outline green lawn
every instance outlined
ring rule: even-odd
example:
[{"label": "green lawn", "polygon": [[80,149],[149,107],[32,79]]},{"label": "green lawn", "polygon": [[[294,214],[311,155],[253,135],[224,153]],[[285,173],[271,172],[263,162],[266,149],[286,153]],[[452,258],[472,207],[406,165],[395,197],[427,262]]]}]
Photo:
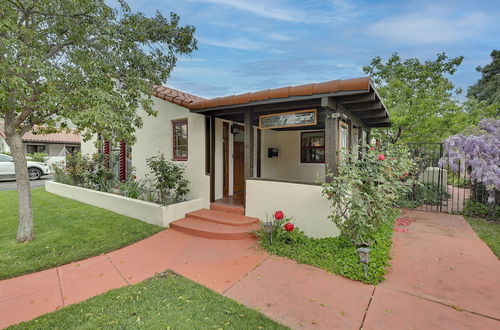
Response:
[{"label": "green lawn", "polygon": [[500,258],[500,222],[497,222],[481,218],[477,218],[466,216],[467,220],[471,226],[476,232],[481,239],[487,244],[498,258]]},{"label": "green lawn", "polygon": [[150,329],[288,329],[261,314],[215,292],[184,278],[169,272],[165,272],[151,279],[135,285],[113,290],[75,305],[71,305],[55,312],[40,317],[11,328],[18,329],[127,329],[133,328]]},{"label": "green lawn", "polygon": [[105,210],[48,193],[42,188],[32,189],[35,240],[27,243],[20,244],[16,242],[17,224],[17,191],[0,191],[0,279],[5,279],[53,267],[115,250],[147,237],[163,229],[149,224]]}]

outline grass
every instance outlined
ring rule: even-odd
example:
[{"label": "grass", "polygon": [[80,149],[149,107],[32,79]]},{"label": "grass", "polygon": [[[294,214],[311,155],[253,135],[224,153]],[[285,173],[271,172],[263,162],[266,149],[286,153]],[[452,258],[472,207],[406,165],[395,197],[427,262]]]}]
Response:
[{"label": "grass", "polygon": [[496,221],[487,220],[482,218],[478,218],[467,216],[465,217],[471,226],[482,240],[488,245],[496,256],[500,259],[500,222]]},{"label": "grass", "polygon": [[303,264],[307,264],[318,267],[330,272],[355,280],[370,284],[378,284],[383,280],[386,272],[386,268],[389,264],[394,222],[400,211],[395,210],[392,214],[388,215],[391,219],[385,223],[376,235],[375,242],[371,247],[369,266],[366,277],[362,265],[359,261],[357,250],[350,241],[343,237],[339,237],[316,239],[307,237],[301,232],[296,230],[289,234],[292,243],[288,244],[283,240],[273,241],[272,245],[266,238],[260,241],[261,246],[269,253],[289,258]]},{"label": "grass", "polygon": [[95,329],[99,328],[114,329],[128,329],[132,328],[145,329],[288,329],[263,315],[236,302],[182,277],[169,272],[165,272],[151,279],[135,285],[113,290],[85,301],[42,316],[28,322],[12,327],[12,329]]},{"label": "grass", "polygon": [[42,188],[32,189],[35,240],[21,244],[15,241],[18,223],[17,214],[17,191],[0,191],[0,280],[50,268],[118,249],[159,232],[162,228],[105,210],[48,193]]}]

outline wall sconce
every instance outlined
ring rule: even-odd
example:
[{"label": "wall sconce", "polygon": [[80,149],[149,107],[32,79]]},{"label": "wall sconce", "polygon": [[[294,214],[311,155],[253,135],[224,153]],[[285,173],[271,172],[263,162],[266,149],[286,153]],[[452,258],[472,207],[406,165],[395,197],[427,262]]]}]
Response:
[{"label": "wall sconce", "polygon": [[241,130],[239,126],[240,125],[237,125],[233,124],[230,129],[232,135],[233,134],[237,134],[241,132]]}]

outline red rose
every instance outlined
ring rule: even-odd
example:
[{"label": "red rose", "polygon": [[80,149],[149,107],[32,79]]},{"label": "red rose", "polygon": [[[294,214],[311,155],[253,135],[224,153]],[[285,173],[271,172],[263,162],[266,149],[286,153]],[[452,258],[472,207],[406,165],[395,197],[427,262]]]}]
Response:
[{"label": "red rose", "polygon": [[276,211],[274,215],[275,220],[282,220],[284,217],[284,213],[281,211]]},{"label": "red rose", "polygon": [[294,229],[294,224],[293,224],[289,222],[284,225],[284,229],[289,232],[292,232]]},{"label": "red rose", "polygon": [[378,159],[380,161],[386,160],[385,159],[385,155],[383,154],[379,154]]},{"label": "red rose", "polygon": [[375,149],[375,147],[373,146],[369,148],[371,149],[369,150],[374,151]]},{"label": "red rose", "polygon": [[410,173],[406,172],[402,175],[407,176],[409,176],[409,174]]}]

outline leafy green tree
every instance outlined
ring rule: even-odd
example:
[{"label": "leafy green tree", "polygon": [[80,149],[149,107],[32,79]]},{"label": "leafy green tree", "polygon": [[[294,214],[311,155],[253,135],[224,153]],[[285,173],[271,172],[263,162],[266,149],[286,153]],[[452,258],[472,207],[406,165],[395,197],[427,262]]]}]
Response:
[{"label": "leafy green tree", "polygon": [[440,142],[446,137],[455,133],[453,124],[457,115],[463,112],[463,108],[453,97],[453,92],[460,92],[446,76],[454,74],[464,57],[449,58],[443,53],[437,55],[436,59],[423,62],[416,58],[403,59],[395,52],[384,64],[380,56],[373,58],[369,66],[363,68],[365,73],[370,74],[391,116],[392,127],[380,131],[381,137],[394,144],[399,141],[408,142]]},{"label": "leafy green tree", "polygon": [[51,130],[57,127],[65,127],[69,121],[83,132],[85,140],[98,131],[106,139],[132,141],[134,130],[143,124],[135,109],[142,107],[149,115],[155,115],[151,99],[152,85],[164,82],[175,65],[177,54],[187,54],[195,50],[194,26],[179,26],[179,17],[173,12],[166,18],[159,12],[153,17],[146,17],[143,13],[134,13],[124,1],[119,1],[117,10],[107,6],[104,0],[2,0],[0,6],[0,117],[4,117],[6,138],[14,159],[19,199],[19,223],[17,239],[20,243],[34,238],[32,220],[31,197],[25,154],[22,149],[22,136],[36,125]]},{"label": "leafy green tree", "polygon": [[473,98],[479,101],[483,101],[488,105],[497,104],[497,107],[500,107],[500,50],[493,50],[490,55],[492,59],[491,63],[483,67],[479,66],[475,69],[482,74],[481,78],[473,85],[468,88],[467,96],[472,99]]}]

